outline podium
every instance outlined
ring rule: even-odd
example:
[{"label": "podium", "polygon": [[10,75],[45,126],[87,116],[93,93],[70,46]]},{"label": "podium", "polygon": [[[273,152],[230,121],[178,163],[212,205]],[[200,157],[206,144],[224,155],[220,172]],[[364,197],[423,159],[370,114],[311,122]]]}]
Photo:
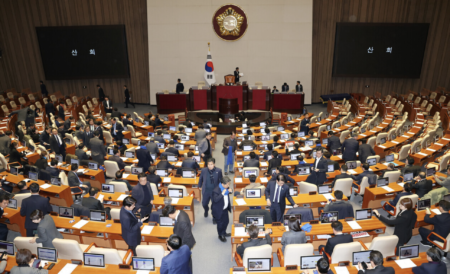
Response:
[{"label": "podium", "polygon": [[229,122],[229,119],[234,119],[235,113],[236,115],[239,111],[239,107],[238,100],[237,98],[227,99],[229,98],[220,98],[219,101],[219,118],[220,118],[225,122]]}]

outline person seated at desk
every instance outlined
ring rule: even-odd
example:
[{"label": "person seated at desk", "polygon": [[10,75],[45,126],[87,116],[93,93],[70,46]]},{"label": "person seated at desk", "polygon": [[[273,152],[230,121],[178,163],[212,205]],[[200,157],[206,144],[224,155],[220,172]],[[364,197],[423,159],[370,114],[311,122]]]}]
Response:
[{"label": "person seated at desk", "polygon": [[442,257],[440,251],[434,247],[432,247],[426,251],[428,263],[423,263],[419,266],[413,267],[412,270],[414,274],[438,274],[436,273],[443,274],[447,274],[447,270],[446,263],[442,262],[441,259]]},{"label": "person seated at desk", "polygon": [[159,175],[155,174],[157,168],[155,167],[157,166],[150,166],[148,170],[147,179],[148,182],[153,183],[158,187],[158,186],[162,181],[161,177]]},{"label": "person seated at desk", "polygon": [[341,174],[335,176],[335,178],[332,183],[331,186],[331,188],[334,188],[334,186],[337,180],[340,179],[344,179],[349,178],[353,179],[351,174],[348,171],[348,167],[345,163],[341,166],[340,170]]},{"label": "person seated at desk", "polygon": [[408,156],[407,160],[407,164],[402,170],[401,174],[403,175],[407,173],[413,173],[414,177],[418,176],[421,170],[421,167],[419,166],[414,165],[414,158],[409,156]]},{"label": "person seated at desk", "polygon": [[356,184],[360,185],[362,181],[362,179],[366,176],[375,174],[371,171],[370,172],[370,168],[369,164],[365,163],[361,164],[361,166],[363,171],[362,173],[356,176],[352,175],[351,176],[354,181],[356,181]]},{"label": "person seated at desk", "polygon": [[[0,196],[0,218],[2,218],[4,213],[4,209],[8,206],[10,198],[9,194],[5,193],[1,193]],[[0,240],[2,241],[6,241],[9,230],[6,224],[4,223],[0,223]],[[1,266],[0,268],[1,270]]]},{"label": "person seated at desk", "polygon": [[316,271],[320,274],[334,274],[334,272],[330,269],[330,265],[329,265],[328,261],[323,258],[322,258],[318,260],[316,266]]},{"label": "person seated at desk", "polygon": [[39,184],[35,183],[30,183],[31,196],[22,200],[22,204],[20,208],[20,215],[25,218],[25,225],[26,233],[27,237],[33,237],[35,233],[34,233],[38,225],[30,220],[30,216],[32,212],[36,209],[38,209],[42,211],[44,215],[45,215],[52,211],[52,208],[49,202],[49,198],[44,197],[39,195],[39,191],[40,189]]},{"label": "person seated at desk", "polygon": [[283,146],[285,144],[279,143],[278,144],[279,138],[279,137],[277,134],[275,137],[274,135],[273,142],[272,146],[273,144],[273,149],[275,149],[279,146]]},{"label": "person seated at desk", "polygon": [[358,266],[360,270],[359,269],[358,274],[395,274],[395,270],[391,267],[387,267],[383,266],[384,259],[382,253],[378,251],[371,251],[369,256],[370,262],[368,265],[367,263],[368,269],[364,271],[360,262],[358,262]]},{"label": "person seated at desk", "polygon": [[126,145],[123,144],[122,140],[118,140],[117,142],[116,140],[116,145],[113,147],[119,150],[120,151],[120,155],[125,155],[125,151],[128,149]]},{"label": "person seated at desk", "polygon": [[47,166],[46,169],[49,173],[50,171],[50,175],[54,177],[59,177],[61,170],[57,168],[58,164],[58,159],[57,161],[54,157],[50,162],[50,166]]},{"label": "person seated at desk", "polygon": [[155,117],[155,125],[156,127],[164,125],[164,121],[160,119],[160,118],[159,114],[156,114]]},{"label": "person seated at desk", "polygon": [[36,209],[31,213],[30,217],[29,217],[34,224],[37,224],[37,237],[33,237],[28,241],[31,243],[41,243],[43,247],[50,248],[54,248],[52,241],[55,239],[63,239],[63,237],[57,229],[54,221],[52,217],[48,214],[44,214],[44,212],[38,209]]},{"label": "person seated at desk", "polygon": [[122,113],[118,111],[117,107],[114,107],[112,112],[111,114],[111,118],[116,118],[120,120],[122,119],[120,118],[124,115]]},{"label": "person seated at desk", "polygon": [[105,211],[107,215],[109,220],[111,219],[111,215],[110,212],[111,208],[107,207],[105,208],[102,202],[103,202],[103,197],[101,201],[95,197],[99,191],[99,189],[95,187],[92,187],[89,192],[89,197],[86,197],[82,199],[82,206],[89,208],[91,210],[98,210]]},{"label": "person seated at desk", "polygon": [[302,153],[299,149],[300,145],[298,143],[294,143],[294,149],[290,151],[289,151],[287,147],[286,148],[286,155],[296,154],[300,154]]},{"label": "person seated at desk", "polygon": [[195,169],[196,171],[201,168],[200,167],[196,160],[193,158],[194,154],[192,151],[189,151],[187,154],[187,158],[183,160],[181,167],[184,168],[188,168]]},{"label": "person seated at desk", "polygon": [[[46,149],[50,149],[50,141],[51,127],[46,127],[44,131],[40,134],[40,138],[39,139],[40,145],[44,146]],[[9,146],[8,149],[8,153],[6,154],[9,154]],[[6,155],[5,153],[4,155]]]},{"label": "person seated at desk", "polygon": [[342,200],[343,198],[343,192],[339,190],[337,190],[333,192],[336,199],[336,201],[334,202],[328,201],[324,208],[323,212],[337,211],[338,213],[339,219],[344,219],[348,217],[354,217],[354,211],[351,203]]},{"label": "person seated at desk", "polygon": [[33,129],[35,129],[35,125],[36,124],[32,123],[26,128],[26,135],[31,135]]},{"label": "person seated at desk", "polygon": [[13,166],[17,165],[18,162],[21,166],[28,164],[28,160],[25,160],[24,157],[26,157],[26,153],[24,152],[19,152],[18,149],[19,146],[17,141],[13,141],[10,146],[10,157],[8,163],[9,163]]},{"label": "person seated at desk", "polygon": [[3,191],[1,190],[8,192],[8,193],[12,193],[13,189],[13,185],[11,183],[6,180],[7,176],[8,175],[4,175],[0,181],[1,185],[0,193]]},{"label": "person seated at desk", "polygon": [[290,134],[290,139],[286,140],[286,142],[290,142],[294,141],[292,142],[297,142],[296,137],[297,137],[297,133],[293,132]]},{"label": "person seated at desk", "polygon": [[438,175],[434,174],[435,181],[440,185],[447,188],[450,192],[450,166],[448,166],[447,169],[447,176],[446,178],[441,176],[436,176]]},{"label": "person seated at desk", "polygon": [[343,234],[342,232],[343,228],[343,224],[339,221],[335,221],[331,223],[331,225],[332,229],[335,236],[331,238],[328,239],[326,245],[320,245],[319,248],[319,252],[322,253],[325,259],[328,260],[328,257],[324,254],[326,253],[331,257],[332,254],[335,246],[339,244],[345,243],[349,243],[353,242],[353,237],[349,234]]},{"label": "person seated at desk", "polygon": [[68,172],[68,183],[70,187],[80,187],[84,192],[85,193],[89,192],[89,190],[91,187],[91,186],[90,182],[82,182],[79,178],[77,173],[78,169],[78,164],[71,164],[71,171]]},{"label": "person seated at desk", "polygon": [[183,243],[181,237],[176,234],[172,234],[169,238],[166,243],[168,251],[166,251],[164,256],[162,259],[159,274],[192,274],[190,266],[191,256],[192,252],[190,250],[189,246]]},{"label": "person seated at desk", "polygon": [[426,179],[426,174],[424,171],[420,171],[418,176],[415,177],[412,184],[412,189],[416,189],[416,194],[421,198],[430,191],[431,191],[433,186],[433,182],[430,180]]},{"label": "person seated at desk", "polygon": [[178,134],[185,135],[184,128],[183,126],[179,126],[178,128],[178,132],[175,133]]},{"label": "person seated at desk", "polygon": [[251,136],[252,134],[253,136],[253,133],[251,129],[247,129],[246,134],[247,135]]},{"label": "person seated at desk", "polygon": [[122,179],[123,177],[123,171],[117,171],[115,174],[115,179],[112,181],[122,182],[126,184],[129,192],[130,191],[133,189],[133,188],[129,182],[129,181]]},{"label": "person seated at desk", "polygon": [[275,87],[277,86],[273,86],[272,93],[275,93],[280,91]]},{"label": "person seated at desk", "polygon": [[303,87],[300,82],[301,81],[297,81],[296,89],[295,89],[297,93],[299,92],[303,93]]},{"label": "person seated at desk", "polygon": [[164,138],[163,139],[163,134],[162,130],[158,130],[157,129],[156,134],[154,138],[156,142],[157,141],[159,143],[161,143],[165,144],[166,142]]},{"label": "person seated at desk", "polygon": [[240,149],[243,149],[244,146],[252,146],[253,149],[257,149],[255,148],[257,147],[253,140],[250,140],[248,135],[247,135],[243,137],[245,138],[244,139],[239,146]]},{"label": "person seated at desk", "polygon": [[76,152],[75,150],[75,155],[77,156],[80,161],[80,162],[84,160],[88,160],[89,158],[86,151],[87,151],[87,147],[86,149],[83,143],[80,143],[77,147]]},{"label": "person seated at desk", "polygon": [[333,169],[335,170],[339,170],[340,166],[339,168],[339,163],[335,161],[331,160],[331,157],[332,155],[330,151],[324,151],[323,154],[324,158],[328,159],[327,160],[327,164],[329,165],[333,165]]},{"label": "person seated at desk", "polygon": [[246,160],[243,165],[244,169],[246,167],[255,167],[260,168],[260,163],[258,157],[255,152],[252,151],[249,153],[250,159]]},{"label": "person seated at desk", "polygon": [[10,274],[48,274],[49,270],[41,268],[34,268],[32,267],[35,260],[36,260],[32,255],[31,251],[27,249],[18,249],[16,255],[16,261],[17,265],[11,268]]},{"label": "person seated at desk", "polygon": [[122,121],[123,127],[124,127],[126,131],[127,130],[127,126],[129,125],[134,126],[134,122],[131,116],[131,114],[127,114],[126,117],[124,117]]},{"label": "person seated at desk", "polygon": [[[426,214],[424,218],[424,222],[434,226],[432,231],[423,227],[419,227],[419,233],[422,239],[421,244],[428,246],[432,246],[432,245],[427,238],[430,233],[433,232],[445,239],[450,232],[450,216],[449,212],[450,208],[450,202],[443,200],[439,201],[439,211],[442,213],[439,215],[435,215],[434,217],[430,217],[431,213],[429,209],[426,210]],[[442,241],[438,237],[433,234],[430,237],[431,240],[436,241]]]},{"label": "person seated at desk", "polygon": [[327,147],[329,151],[332,151],[341,148],[342,144],[341,145],[340,138],[336,136],[334,131],[329,131],[328,134],[328,142]]},{"label": "person seated at desk", "polygon": [[247,230],[250,237],[248,241],[247,242],[243,242],[242,244],[237,246],[236,251],[243,259],[245,249],[248,247],[260,246],[265,245],[267,244],[272,245],[271,237],[270,236],[271,229],[267,229],[263,232],[265,232],[265,237],[263,238],[258,238],[259,232],[259,228],[254,225],[250,225]]},{"label": "person seated at desk", "polygon": [[268,144],[267,147],[268,151],[264,152],[263,159],[267,161],[268,161],[268,156],[272,156],[273,146],[272,144]]},{"label": "person seated at desk", "polygon": [[40,154],[40,158],[35,162],[35,166],[40,170],[46,170],[47,166],[48,168],[48,163],[47,159],[48,153],[47,151],[41,151]]},{"label": "person seated at desk", "polygon": [[303,167],[308,164],[304,161],[304,159],[302,155],[298,155],[297,157],[298,163],[295,167],[294,169],[294,173],[298,174],[299,170],[299,168]]},{"label": "person seated at desk", "polygon": [[191,119],[187,118],[186,120],[182,125],[186,126],[187,128],[190,124],[192,128]]},{"label": "person seated at desk", "polygon": [[289,85],[286,84],[288,83],[284,83],[282,86],[282,92],[289,92]]},{"label": "person seated at desk", "polygon": [[144,125],[146,121],[147,123],[148,121],[148,125],[151,126],[155,127],[155,124],[153,119],[152,118],[152,114],[150,114],[144,117]]},{"label": "person seated at desk", "polygon": [[359,159],[361,162],[362,163],[366,163],[366,161],[369,156],[373,156],[377,154],[375,152],[371,145],[367,144],[367,140],[365,139],[361,139],[360,141],[361,143],[358,150]]},{"label": "person seated at desk", "polygon": [[116,148],[114,148],[113,151],[113,155],[110,155],[108,159],[109,161],[113,161],[117,163],[119,168],[119,170],[123,170],[125,168],[125,164],[121,158],[120,155],[120,151]]},{"label": "person seated at desk", "polygon": [[268,169],[268,174],[272,174],[272,169],[274,169],[281,166],[282,162],[282,159],[278,157],[278,152],[275,150],[273,150],[272,153],[272,158],[273,159],[269,160]]},{"label": "person seated at desk", "polygon": [[249,178],[250,184],[245,186],[246,187],[242,188],[240,192],[236,191],[235,192],[235,196],[238,195],[245,195],[245,190],[250,189],[258,188],[261,187],[261,183],[256,183],[256,179],[258,178],[254,175],[250,175]]},{"label": "person seated at desk", "polygon": [[160,161],[156,166],[157,169],[172,169],[172,170],[176,168],[167,161],[167,156],[163,155],[160,156]]},{"label": "person seated at desk", "polygon": [[38,133],[36,128],[32,129],[31,128],[30,134],[29,134],[34,143],[39,143],[40,141],[40,135]]},{"label": "person seated at desk", "polygon": [[75,120],[73,116],[70,116],[69,118],[64,121],[64,129],[65,133],[70,133],[68,134],[72,133],[71,126],[72,122],[75,122]]},{"label": "person seated at desk", "polygon": [[[178,157],[180,157],[178,149],[174,148],[174,142],[175,144],[174,140],[170,140],[168,146],[168,148],[166,148],[165,152],[171,153],[177,156]],[[175,135],[174,138],[176,137]]]},{"label": "person seated at desk", "polygon": [[30,193],[30,190],[29,190],[26,182],[25,181],[21,181],[17,183],[17,188],[20,190],[17,192],[13,194],[19,194]]},{"label": "person seated at desk", "polygon": [[154,161],[146,147],[147,141],[145,140],[141,140],[140,142],[139,149],[135,150],[136,158],[138,159],[138,163],[135,165],[143,168],[143,170],[147,170]]},{"label": "person seated at desk", "polygon": [[[381,201],[381,204],[384,210],[389,211],[393,211],[397,204],[400,198],[404,196],[412,195],[413,193],[411,192],[412,188],[412,184],[410,183],[405,183],[403,186],[403,191],[397,194],[394,200],[389,200],[388,204],[386,204],[386,201]],[[388,219],[390,216],[392,215],[388,215]]]},{"label": "person seated at desk", "polygon": [[284,232],[282,236],[281,242],[282,246],[282,252],[284,255],[285,248],[287,245],[292,244],[302,244],[307,242],[306,236],[304,231],[302,230],[298,221],[296,217],[290,217],[288,221],[288,225],[289,231]]}]

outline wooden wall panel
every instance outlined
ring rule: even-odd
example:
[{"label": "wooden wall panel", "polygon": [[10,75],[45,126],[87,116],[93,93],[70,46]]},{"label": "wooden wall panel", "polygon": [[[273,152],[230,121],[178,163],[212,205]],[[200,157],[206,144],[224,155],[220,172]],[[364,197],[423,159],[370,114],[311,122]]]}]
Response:
[{"label": "wooden wall panel", "polygon": [[[320,95],[327,94],[332,90],[336,93],[360,92],[369,95],[375,95],[375,92],[380,92],[384,95],[394,92],[404,93],[408,90],[420,91],[424,87],[434,91],[437,86],[443,86],[450,90],[450,1],[446,0],[314,0],[313,13],[313,29],[312,102],[320,102]],[[332,77],[332,72],[336,22],[351,22],[350,17],[356,18],[353,22],[382,23],[430,23],[428,38],[420,79],[376,78],[362,78]],[[370,88],[364,88],[367,84]]]},{"label": "wooden wall panel", "polygon": [[[124,103],[123,85],[127,85],[132,94],[132,101],[142,103],[150,103],[149,90],[149,71],[147,17],[146,0],[1,0],[0,5],[0,46],[4,56],[0,60],[0,92],[13,87],[18,91],[29,87],[33,92],[39,90],[39,80],[44,80],[49,91],[51,92],[60,90],[64,94],[75,94],[79,96],[90,95],[98,96],[96,85],[100,83],[106,94],[110,96],[113,102]],[[123,23],[126,27],[127,42],[130,74],[130,78],[122,79],[99,79],[46,81],[40,54],[35,27],[44,26],[114,25]],[[85,85],[88,89],[82,89]]]}]

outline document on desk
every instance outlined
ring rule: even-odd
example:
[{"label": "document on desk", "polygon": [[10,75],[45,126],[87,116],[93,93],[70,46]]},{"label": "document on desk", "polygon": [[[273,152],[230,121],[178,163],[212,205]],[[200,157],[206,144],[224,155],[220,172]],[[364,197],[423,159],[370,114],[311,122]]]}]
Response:
[{"label": "document on desk", "polygon": [[420,152],[418,154],[425,156],[428,156],[428,154]]},{"label": "document on desk", "polygon": [[442,138],[443,140],[450,141],[450,139],[444,138]]},{"label": "document on desk", "polygon": [[336,266],[335,268],[336,274],[350,274],[346,266]]},{"label": "document on desk", "polygon": [[153,230],[154,226],[151,226],[148,225],[144,226],[144,227],[141,232],[141,234],[151,234],[152,230]]},{"label": "document on desk", "polygon": [[68,263],[57,273],[60,274],[71,274],[75,269],[78,265],[69,263]]},{"label": "document on desk", "polygon": [[235,236],[246,236],[245,227],[235,227]]},{"label": "document on desk", "polygon": [[355,170],[351,169],[349,170],[348,171],[352,174],[356,174],[357,172]]},{"label": "document on desk", "polygon": [[436,152],[436,150],[428,148],[425,150],[433,151],[431,152]]},{"label": "document on desk", "polygon": [[129,158],[126,157],[119,157],[124,161],[125,161]]},{"label": "document on desk", "polygon": [[169,177],[165,177],[163,180],[164,183],[169,182],[171,182],[171,178]]},{"label": "document on desk", "polygon": [[41,189],[46,189],[52,186],[53,185],[49,184],[46,183],[40,186]]},{"label": "document on desk", "polygon": [[242,151],[237,151],[236,154],[238,155],[242,155]]},{"label": "document on desk", "polygon": [[134,162],[132,163],[138,163],[140,161],[137,159],[132,161]]},{"label": "document on desk", "polygon": [[383,186],[382,188],[389,192],[393,192],[394,190],[391,188],[387,186]]},{"label": "document on desk", "polygon": [[260,180],[262,183],[267,183],[268,181],[269,180],[265,177],[261,177]]},{"label": "document on desk", "polygon": [[387,147],[380,145],[378,147],[385,149]]},{"label": "document on desk", "polygon": [[361,229],[362,227],[355,221],[348,221],[347,224],[354,230]]},{"label": "document on desk", "polygon": [[171,204],[178,204],[180,198],[172,198],[171,200]]},{"label": "document on desk", "polygon": [[403,187],[404,185],[404,183],[396,183],[400,186]]},{"label": "document on desk", "polygon": [[238,183],[242,183],[243,181],[243,179],[241,178],[235,178],[235,182]]},{"label": "document on desk", "polygon": [[73,224],[73,228],[75,228],[79,229],[88,223],[90,221],[85,220],[81,220],[78,222],[74,225]]},{"label": "document on desk", "polygon": [[242,205],[246,205],[246,203],[244,199],[237,199],[235,200],[237,204],[241,206]]},{"label": "document on desk", "polygon": [[181,168],[182,162],[178,162],[177,161],[176,166],[180,166]]},{"label": "document on desk", "polygon": [[395,260],[395,261],[398,265],[400,267],[403,269],[408,268],[412,268],[418,266],[410,259],[404,259],[400,260]]},{"label": "document on desk", "polygon": [[148,274],[151,272],[148,270],[137,270],[136,274]]},{"label": "document on desk", "polygon": [[267,144],[269,142],[265,141],[260,141],[264,144]]},{"label": "document on desk", "polygon": [[267,167],[268,166],[267,162],[260,162],[260,166],[265,167]]},{"label": "document on desk", "polygon": [[395,141],[391,141],[392,143],[399,144],[399,142]]},{"label": "document on desk", "polygon": [[117,199],[119,201],[123,201],[126,197],[130,196],[126,194],[121,194]]},{"label": "document on desk", "polygon": [[331,235],[325,234],[327,235],[317,235],[317,239],[327,239],[331,238]]},{"label": "document on desk", "polygon": [[432,209],[431,211],[438,215],[442,215],[441,214],[440,210],[436,208],[437,209]]},{"label": "document on desk", "polygon": [[330,200],[334,200],[333,196],[330,194],[322,194],[327,201]]},{"label": "document on desk", "polygon": [[124,174],[123,173],[122,178],[126,178],[130,175],[132,174]]},{"label": "document on desk", "polygon": [[79,169],[78,168],[77,173],[84,173],[85,171],[85,169]]}]

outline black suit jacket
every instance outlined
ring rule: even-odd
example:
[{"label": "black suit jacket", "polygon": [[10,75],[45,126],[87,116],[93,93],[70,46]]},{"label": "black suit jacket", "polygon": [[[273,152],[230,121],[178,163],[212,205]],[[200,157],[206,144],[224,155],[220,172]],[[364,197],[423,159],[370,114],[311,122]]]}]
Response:
[{"label": "black suit jacket", "polygon": [[102,102],[104,100],[105,96],[103,89],[100,87],[98,88],[99,100]]},{"label": "black suit jacket", "polygon": [[103,130],[101,126],[97,126],[95,130],[95,131],[99,132],[99,138],[102,142],[104,141],[103,136]]},{"label": "black suit jacket", "polygon": [[184,87],[183,83],[177,83],[176,88],[176,93],[180,93],[184,92]]},{"label": "black suit jacket", "polygon": [[64,130],[67,131],[71,128],[71,121],[68,119],[64,121]]},{"label": "black suit jacket", "polygon": [[223,209],[225,204],[224,200],[224,195],[222,195],[222,192],[220,188],[220,185],[217,185],[213,191],[212,198],[212,214],[216,219],[221,218],[222,214],[228,214],[228,213],[223,211],[227,211],[231,212],[231,204],[230,200],[229,195],[225,198],[228,199],[228,206],[225,210]]},{"label": "black suit jacket", "polygon": [[142,149],[142,148],[135,151],[136,157],[139,161],[138,163],[138,167],[143,167],[145,173],[153,162],[153,160],[148,150],[146,149]]},{"label": "black suit jacket", "polygon": [[446,265],[444,262],[440,261],[438,262],[432,262],[424,263],[421,265],[417,267],[412,268],[413,273],[416,274],[422,274],[447,273],[447,270]]},{"label": "black suit jacket", "polygon": [[161,161],[155,166],[159,169],[173,169],[176,168],[167,161]]},{"label": "black suit jacket", "polygon": [[260,167],[260,163],[258,159],[249,159],[244,162],[243,167],[255,167],[259,168]]},{"label": "black suit jacket", "polygon": [[[328,170],[328,162],[326,158],[323,157],[322,156],[317,164],[317,167],[316,171],[311,171],[311,174],[307,177],[306,182],[312,183],[318,185],[320,185],[326,182],[326,173]],[[312,167],[316,167],[316,165],[317,159],[316,158]]]},{"label": "black suit jacket", "polygon": [[47,115],[49,116],[51,112],[52,113],[54,114],[55,110],[54,112],[54,106],[52,102],[47,102],[49,103],[45,104],[45,110]]},{"label": "black suit jacket", "polygon": [[83,143],[86,147],[90,149],[90,141],[94,136],[93,137],[93,132],[88,132],[90,133],[84,132],[83,135]]},{"label": "black suit jacket", "polygon": [[363,145],[359,146],[359,152],[358,150],[359,156],[359,160],[360,158],[361,163],[366,163],[366,161],[369,156],[373,156],[376,155],[376,154],[372,147],[368,144],[361,144]]},{"label": "black suit jacket", "polygon": [[130,98],[130,94],[128,89],[125,89],[124,93],[126,98],[130,99],[128,98]]},{"label": "black suit jacket", "polygon": [[180,156],[179,153],[178,149],[177,149],[173,147],[170,147],[166,149],[165,152],[171,153],[177,156],[178,157]]},{"label": "black suit jacket", "polygon": [[282,88],[282,92],[288,92],[289,90],[289,85],[283,85]]},{"label": "black suit jacket", "polygon": [[118,111],[113,111],[111,114],[111,118],[119,118],[117,119],[122,120],[121,117],[122,116],[124,115],[120,112]]},{"label": "black suit jacket", "polygon": [[424,221],[427,223],[435,225],[433,231],[444,238],[446,238],[450,232],[450,214],[448,213],[443,213],[440,215],[436,215],[430,219],[430,215],[425,215]]},{"label": "black suit jacket", "polygon": [[182,210],[179,210],[179,212],[175,225],[173,229],[173,233],[176,234],[181,237],[182,241],[183,244],[188,245],[190,249],[192,249],[196,242],[192,233],[191,224],[188,214]]},{"label": "black suit jacket", "polygon": [[395,272],[394,268],[390,267],[386,267],[382,265],[378,266],[377,266],[373,269],[369,269],[364,272],[363,270],[359,270],[358,273],[359,274],[395,274]]},{"label": "black suit jacket", "polygon": [[342,151],[342,157],[345,162],[348,161],[353,161],[357,160],[357,158],[356,153],[357,153],[359,149],[359,145],[358,141],[352,138],[348,139],[346,139],[343,143],[341,147]]},{"label": "black suit jacket", "polygon": [[238,71],[234,71],[235,81],[235,83],[239,82],[239,72]]},{"label": "black suit jacket", "polygon": [[196,170],[200,169],[200,167],[198,163],[193,159],[188,159],[190,158],[183,160],[182,164],[182,168],[191,168]]},{"label": "black suit jacket", "polygon": [[332,136],[328,138],[328,142],[327,147],[330,152],[333,150],[341,148],[341,143],[339,137],[335,136]]},{"label": "black suit jacket", "polygon": [[[399,240],[398,242],[398,246],[402,246],[406,244],[410,240],[412,236],[412,231],[414,228],[417,217],[416,213],[412,210],[406,210],[399,213],[396,218],[389,219],[381,215],[377,216],[380,220],[386,224],[394,227],[394,235],[398,236]],[[448,233],[444,235],[448,235]],[[426,216],[425,219],[426,222]]]},{"label": "black suit jacket", "polygon": [[431,180],[426,179],[418,182],[416,181],[415,180],[413,185],[412,183],[412,188],[415,189],[416,189],[416,194],[421,198],[430,191],[432,190],[432,186],[433,184]]},{"label": "black suit jacket", "polygon": [[269,160],[268,172],[271,172],[272,169],[282,165],[282,159],[278,158],[271,158],[273,159]]},{"label": "black suit jacket", "polygon": [[115,137],[118,138],[120,140],[124,139],[123,138],[123,134],[124,128],[120,124],[116,122],[116,125],[115,123],[117,134],[114,130],[114,126],[113,124],[110,130],[111,134],[111,135],[114,139]]},{"label": "black suit jacket", "polygon": [[141,232],[140,228],[142,224],[133,213],[128,212],[123,206],[120,211],[120,219],[122,231],[122,236],[125,242],[130,246],[136,246],[140,244],[141,242]]},{"label": "black suit jacket", "polygon": [[302,85],[296,85],[296,92],[303,92],[303,88]]},{"label": "black suit jacket", "polygon": [[65,115],[64,110],[62,106],[58,105],[57,107],[58,111],[58,117],[62,119],[63,120],[65,120]]},{"label": "black suit jacket", "polygon": [[50,146],[53,151],[57,154],[63,154],[65,153],[66,145],[62,136],[60,135],[59,135],[61,143],[63,144],[59,144],[59,143],[55,136],[52,134],[50,138]]},{"label": "black suit jacket", "polygon": [[336,235],[328,240],[325,247],[325,251],[327,254],[331,256],[336,245],[345,243],[349,243],[353,242],[353,237],[349,234],[338,234],[340,235]]},{"label": "black suit jacket", "polygon": [[409,165],[404,168],[403,168],[401,173],[402,175],[413,172],[414,177],[418,176],[418,175],[421,171],[421,167],[419,166],[414,166],[416,165],[409,166]]},{"label": "black suit jacket", "polygon": [[92,210],[104,210],[104,208],[103,204],[99,200],[94,197],[86,197],[88,198],[83,198],[82,202],[82,206],[84,206]]},{"label": "black suit jacket", "polygon": [[244,242],[237,248],[236,252],[243,258],[243,256],[244,252],[247,247],[251,247],[265,245],[267,244],[272,245],[271,238],[269,234],[265,234],[265,238],[250,239],[246,242]]},{"label": "black suit jacket", "polygon": [[38,224],[33,223],[30,218],[31,213],[35,210],[38,209],[42,211],[44,215],[45,215],[52,211],[52,208],[49,202],[49,199],[38,195],[31,195],[30,197],[23,199],[21,208],[20,209],[20,215],[24,217],[25,217],[25,228],[28,229],[37,229],[38,225]]},{"label": "black suit jacket", "polygon": [[[279,201],[281,212],[284,212],[284,210],[286,206],[286,198],[290,202],[292,206],[296,204],[295,203],[291,196],[289,192],[289,186],[285,184],[284,184],[281,189]],[[274,199],[277,184],[276,181],[269,181],[267,185],[265,192],[266,199],[270,199],[272,206],[274,203],[273,201]]]},{"label": "black suit jacket", "polygon": [[35,165],[38,169],[43,170],[47,170],[45,169],[49,166],[48,165],[47,159],[43,158],[38,159],[35,163]]},{"label": "black suit jacket", "polygon": [[45,169],[52,175],[50,176],[57,177],[58,177],[60,173],[60,169],[51,167],[52,166],[49,166]]}]

